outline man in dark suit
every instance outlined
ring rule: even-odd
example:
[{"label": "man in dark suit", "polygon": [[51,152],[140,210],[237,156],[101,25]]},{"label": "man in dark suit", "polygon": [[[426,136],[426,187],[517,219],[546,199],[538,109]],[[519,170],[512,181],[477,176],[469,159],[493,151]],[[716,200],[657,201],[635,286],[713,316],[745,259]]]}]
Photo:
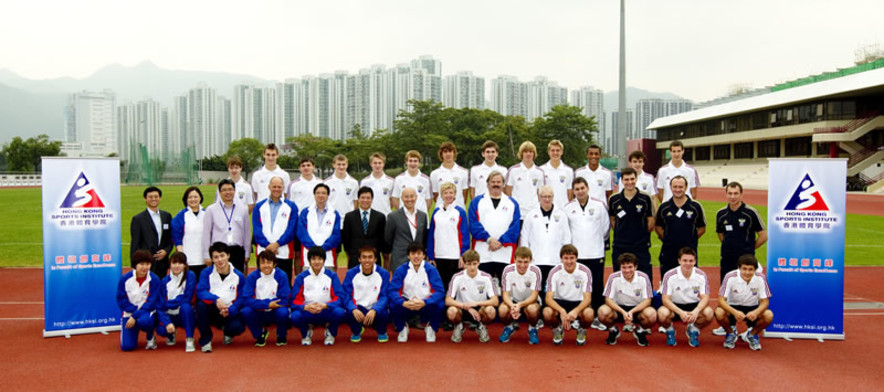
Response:
[{"label": "man in dark suit", "polygon": [[162,278],[166,276],[169,268],[169,253],[171,252],[173,243],[171,238],[170,223],[172,219],[170,213],[158,209],[162,195],[162,191],[153,185],[144,190],[143,195],[147,209],[133,216],[130,226],[131,239],[130,244],[130,257],[136,250],[143,249],[150,251],[154,260],[151,267],[151,272]]},{"label": "man in dark suit", "polygon": [[412,188],[405,188],[401,193],[400,197],[404,206],[390,213],[387,219],[385,231],[385,242],[390,245],[391,253],[390,271],[394,271],[401,265],[408,262],[408,245],[415,241],[425,247],[427,236],[428,218],[425,212],[415,209],[415,204],[417,200],[417,192]]},{"label": "man in dark suit", "polygon": [[375,259],[387,269],[390,261],[385,259],[382,264],[380,254],[389,252],[384,238],[386,223],[386,218],[383,213],[371,208],[373,200],[373,191],[371,187],[364,186],[358,189],[358,209],[348,212],[344,218],[342,233],[342,245],[348,256],[348,269],[359,265],[360,248],[366,245],[370,245],[376,249]]}]

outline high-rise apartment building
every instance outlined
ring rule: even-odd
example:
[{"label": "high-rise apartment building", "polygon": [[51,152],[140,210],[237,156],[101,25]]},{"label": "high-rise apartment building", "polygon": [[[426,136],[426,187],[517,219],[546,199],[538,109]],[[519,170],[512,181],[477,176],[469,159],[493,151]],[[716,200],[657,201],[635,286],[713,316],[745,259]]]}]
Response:
[{"label": "high-rise apartment building", "polygon": [[527,89],[528,93],[526,102],[527,118],[529,121],[542,116],[549,112],[552,107],[562,104],[568,104],[568,92],[567,88],[559,87],[557,83],[549,81],[545,76],[538,76],[532,81],[527,83]]},{"label": "high-rise apartment building", "polygon": [[[601,89],[596,89],[590,86],[585,86],[570,92],[570,105],[580,107],[582,114],[588,117],[594,117],[598,128],[599,132],[594,136],[598,142],[603,144],[605,140],[611,138],[605,123],[604,102],[604,93]],[[607,149],[605,151],[612,151]]]},{"label": "high-rise apartment building", "polygon": [[122,160],[129,160],[133,158],[132,154],[139,154],[141,145],[145,147],[149,157],[166,161],[174,150],[168,148],[169,137],[168,132],[168,116],[164,116],[164,111],[159,102],[151,100],[145,100],[134,103],[130,102],[117,107],[115,119],[117,132],[119,140],[119,154]]},{"label": "high-rise apartment building", "polygon": [[510,76],[502,75],[492,80],[491,103],[491,109],[505,116],[522,116],[527,118],[528,113],[527,104],[528,87],[526,83],[522,83],[515,76]]},{"label": "high-rise apartment building", "polygon": [[63,151],[69,156],[94,156],[99,157],[120,152],[120,147],[115,129],[115,93],[109,90],[98,92],[85,91],[72,94],[65,111],[65,142],[62,147]]},{"label": "high-rise apartment building", "polygon": [[470,71],[462,71],[453,75],[445,76],[444,81],[443,98],[442,102],[446,107],[459,108],[466,108],[485,109],[485,78],[474,76]]},{"label": "high-rise apartment building", "polygon": [[674,99],[668,100],[655,98],[649,99],[641,99],[637,101],[635,111],[636,127],[633,134],[629,134],[629,139],[645,138],[656,139],[656,132],[650,131],[646,129],[655,119],[693,110],[693,105],[691,101],[683,99]]}]

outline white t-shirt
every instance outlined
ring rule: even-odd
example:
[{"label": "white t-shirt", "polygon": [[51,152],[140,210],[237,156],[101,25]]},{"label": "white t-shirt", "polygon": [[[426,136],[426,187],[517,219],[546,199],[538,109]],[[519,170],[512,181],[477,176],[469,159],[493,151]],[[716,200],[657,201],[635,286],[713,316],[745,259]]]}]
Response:
[{"label": "white t-shirt", "polygon": [[453,276],[449,284],[448,291],[448,296],[460,302],[479,302],[487,300],[497,295],[492,279],[491,275],[482,271],[477,271],[476,277],[470,277],[464,269]]},{"label": "white t-shirt", "polygon": [[492,171],[496,171],[505,176],[507,175],[508,170],[504,167],[495,163],[493,166],[488,166],[483,163],[473,166],[470,170],[470,178],[469,183],[471,188],[475,189],[474,196],[478,196],[487,192],[487,180],[488,176]]},{"label": "white t-shirt", "polygon": [[671,161],[658,170],[657,177],[657,188],[663,190],[663,203],[672,197],[672,193],[670,187],[670,180],[676,176],[680,175],[686,178],[688,184],[686,192],[689,193],[691,189],[698,187],[700,184],[698,173],[694,168],[683,161],[681,167],[675,167]]},{"label": "white t-shirt", "polygon": [[524,275],[519,273],[516,264],[510,264],[503,269],[501,283],[502,291],[510,293],[511,299],[514,303],[522,302],[529,297],[533,291],[539,291],[541,287],[542,274],[539,268],[535,265],[529,265]]},{"label": "white t-shirt", "polygon": [[[657,189],[656,180],[654,176],[648,173],[643,171],[638,177],[636,181],[636,188],[640,191],[647,193],[652,196],[656,195]],[[620,190],[625,189],[621,178],[618,183],[618,189]]]},{"label": "white t-shirt", "polygon": [[757,272],[748,283],[740,275],[740,270],[735,270],[726,274],[719,292],[719,297],[724,297],[730,305],[755,307],[759,305],[760,299],[770,298],[771,294],[767,281],[763,274]]},{"label": "white t-shirt", "polygon": [[430,177],[431,187],[434,192],[439,194],[435,202],[436,205],[443,205],[442,197],[440,191],[441,185],[447,182],[453,183],[456,187],[456,196],[454,204],[466,209],[462,191],[469,188],[469,173],[467,169],[455,164],[451,169],[441,166],[431,172]]},{"label": "white t-shirt", "polygon": [[289,174],[278,165],[272,172],[263,166],[252,174],[251,183],[252,188],[256,195],[254,202],[254,204],[268,197],[270,193],[268,186],[269,182],[272,177],[281,177],[284,183],[283,189],[287,190],[291,181]]},{"label": "white t-shirt", "polygon": [[553,188],[554,194],[554,205],[558,208],[563,208],[569,202],[568,195],[568,191],[572,189],[572,184],[574,176],[574,172],[571,167],[560,161],[559,168],[553,168],[550,161],[543,165],[539,168],[544,172],[544,181],[545,185],[549,185]]},{"label": "white t-shirt", "polygon": [[597,259],[605,257],[604,240],[609,237],[610,229],[610,219],[606,205],[599,200],[590,198],[582,208],[579,202],[576,198],[564,207],[564,211],[567,215],[571,233],[572,244],[578,249],[578,259]]},{"label": "white t-shirt", "polygon": [[547,281],[547,285],[546,292],[555,292],[554,299],[579,302],[583,300],[584,293],[591,293],[592,281],[591,271],[585,265],[577,263],[573,272],[569,273],[561,264],[553,268],[549,274]]},{"label": "white t-shirt", "polygon": [[291,182],[287,192],[287,198],[293,201],[300,210],[307,208],[315,202],[313,191],[316,185],[322,183],[322,179],[315,176],[311,180],[307,180],[302,177],[297,178]]},{"label": "white t-shirt", "polygon": [[589,196],[592,198],[603,201],[607,206],[607,200],[606,191],[613,191],[614,176],[612,172],[603,166],[599,165],[596,170],[591,170],[588,165],[580,168],[575,171],[575,177],[580,177],[585,179],[589,185]]},{"label": "white t-shirt", "polygon": [[357,199],[358,183],[353,177],[348,174],[342,179],[334,175],[326,178],[323,182],[330,187],[330,192],[328,202],[336,211],[343,216],[354,209],[354,203]]}]

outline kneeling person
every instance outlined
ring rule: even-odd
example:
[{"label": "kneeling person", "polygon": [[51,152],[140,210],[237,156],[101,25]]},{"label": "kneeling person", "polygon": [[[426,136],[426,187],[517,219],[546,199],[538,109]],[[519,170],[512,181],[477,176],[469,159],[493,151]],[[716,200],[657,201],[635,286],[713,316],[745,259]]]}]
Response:
[{"label": "kneeling person", "polygon": [[679,267],[671,270],[664,275],[662,287],[662,305],[658,310],[657,315],[660,325],[666,329],[667,345],[676,346],[676,336],[673,321],[681,320],[687,325],[686,332],[691,347],[698,347],[700,330],[713,320],[713,310],[708,306],[709,298],[709,284],[705,273],[695,266],[697,260],[696,251],[689,247],[684,247],[678,253]]},{"label": "kneeling person", "polygon": [[147,342],[145,349],[152,350],[157,348],[154,331],[157,320],[155,315],[159,294],[160,279],[151,270],[153,257],[150,251],[141,249],[134,252],[131,259],[133,270],[123,275],[119,281],[117,290],[116,299],[118,306],[123,311],[122,321],[121,338],[120,342],[122,351],[131,351],[135,349],[140,331],[146,332]]},{"label": "kneeling person", "polygon": [[346,302],[347,308],[346,321],[350,328],[352,333],[350,341],[354,343],[360,342],[366,327],[374,328],[377,332],[379,342],[383,343],[388,341],[387,329],[389,321],[387,290],[389,284],[390,276],[388,272],[377,264],[377,251],[375,247],[370,245],[364,245],[359,250],[358,260],[359,264],[348,271],[343,282],[343,289],[351,300]]},{"label": "kneeling person", "polygon": [[439,272],[434,266],[425,261],[425,253],[422,244],[414,242],[407,246],[408,262],[401,265],[395,271],[388,289],[389,305],[395,328],[398,332],[398,342],[402,343],[407,342],[409,330],[407,322],[410,318],[419,316],[421,322],[426,324],[424,328],[427,342],[435,342],[436,337],[444,307],[444,289]]},{"label": "kneeling person", "polygon": [[339,326],[345,315],[344,300],[341,296],[344,291],[336,273],[324,268],[326,261],[326,252],[321,246],[313,246],[308,250],[307,257],[309,261],[309,267],[297,276],[291,291],[292,300],[291,305],[291,325],[300,329],[302,337],[301,343],[305,346],[311,345],[313,333],[312,326],[326,325],[324,345],[334,345]]},{"label": "kneeling person", "polygon": [[767,281],[763,274],[757,271],[758,262],[752,254],[745,254],[738,259],[738,269],[730,272],[725,275],[718,297],[718,306],[715,311],[715,318],[727,333],[725,338],[724,347],[730,349],[734,348],[737,337],[736,332],[736,322],[745,322],[748,327],[747,333],[741,335],[742,339],[747,342],[752,350],[761,350],[759,335],[772,321],[773,313],[768,307],[771,294]]},{"label": "kneeling person", "polygon": [[186,339],[185,352],[195,352],[195,346],[194,339],[195,319],[194,309],[191,302],[193,300],[197,283],[196,275],[188,269],[188,264],[186,254],[182,252],[174,252],[170,258],[170,274],[163,278],[159,287],[160,293],[158,300],[157,312],[158,324],[156,330],[157,334],[166,338],[166,343],[169,347],[175,344],[176,336],[176,326],[184,326]]},{"label": "kneeling person", "polygon": [[495,292],[494,285],[490,274],[479,271],[479,254],[473,250],[468,250],[462,256],[465,269],[453,275],[449,287],[448,294],[444,302],[447,307],[447,319],[455,326],[451,338],[452,342],[460,343],[464,329],[463,321],[471,321],[479,324],[476,328],[480,342],[487,343],[490,339],[487,329],[486,324],[493,321],[496,315],[495,308],[498,304],[498,297]]},{"label": "kneeling person", "polygon": [[501,303],[498,309],[498,313],[505,327],[499,339],[502,344],[508,342],[519,320],[525,319],[528,324],[529,344],[539,344],[537,325],[540,316],[539,291],[541,287],[542,273],[539,267],[532,264],[533,255],[530,249],[526,247],[518,247],[515,252],[515,264],[507,265],[502,274],[502,288]]},{"label": "kneeling person", "polygon": [[546,284],[546,306],[543,310],[544,323],[553,327],[553,343],[559,346],[562,342],[564,331],[570,330],[573,323],[577,331],[576,341],[578,345],[584,345],[586,341],[586,329],[592,322],[594,318],[594,312],[590,306],[591,298],[592,277],[589,269],[584,265],[577,263],[578,250],[572,245],[568,244],[563,246],[560,252],[561,265],[557,266],[551,271]]},{"label": "kneeling person", "polygon": [[620,334],[619,330],[615,324],[619,322],[628,325],[634,325],[638,321],[638,328],[633,330],[633,334],[639,346],[648,346],[647,336],[657,319],[655,309],[650,306],[653,293],[652,285],[648,276],[643,272],[636,270],[638,261],[637,257],[631,253],[623,253],[618,258],[620,271],[612,273],[607,280],[604,293],[606,303],[600,307],[598,313],[599,320],[608,328],[609,334],[606,343],[610,345],[615,345]]},{"label": "kneeling person", "polygon": [[247,277],[244,290],[245,305],[242,309],[243,317],[252,335],[256,340],[255,347],[265,347],[268,334],[266,326],[272,324],[276,324],[276,346],[285,346],[287,342],[287,331],[289,327],[289,313],[288,302],[290,291],[288,274],[277,266],[276,254],[269,250],[264,250],[258,254],[257,260],[259,269],[253,272]]},{"label": "kneeling person", "polygon": [[223,333],[223,342],[226,346],[232,343],[234,337],[239,335],[246,329],[241,315],[242,296],[245,278],[241,272],[233,267],[229,261],[230,253],[228,245],[222,242],[216,242],[208,249],[214,264],[201,272],[197,288],[197,308],[196,321],[200,336],[199,342],[202,352],[208,353],[212,351],[212,325],[221,329]]}]

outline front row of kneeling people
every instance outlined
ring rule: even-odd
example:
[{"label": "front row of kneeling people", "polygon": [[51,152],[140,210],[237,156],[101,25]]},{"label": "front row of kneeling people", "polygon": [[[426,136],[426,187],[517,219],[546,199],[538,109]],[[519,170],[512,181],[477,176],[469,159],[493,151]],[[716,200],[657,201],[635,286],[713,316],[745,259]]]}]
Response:
[{"label": "front row of kneeling people", "polygon": [[[667,345],[677,345],[674,321],[683,321],[689,346],[698,347],[700,331],[714,319],[726,330],[724,347],[733,349],[738,338],[736,324],[743,321],[748,329],[738,336],[753,350],[760,350],[759,333],[772,322],[773,314],[768,308],[770,290],[754,256],[745,255],[739,259],[738,269],[727,274],[720,288],[717,308],[709,307],[709,284],[705,273],[696,267],[697,253],[688,246],[678,252],[679,267],[666,272],[661,288],[662,305],[655,309],[652,305],[654,294],[649,276],[637,269],[637,258],[629,252],[619,255],[620,270],[609,275],[604,290],[605,303],[594,311],[591,305],[592,275],[587,267],[577,262],[578,250],[572,244],[561,247],[559,264],[545,277],[532,261],[532,252],[523,246],[516,250],[513,263],[505,268],[498,288],[488,273],[479,270],[479,255],[471,249],[462,255],[464,269],[454,275],[446,292],[436,266],[428,262],[422,243],[411,243],[407,250],[409,262],[396,268],[392,276],[377,263],[376,249],[367,245],[359,250],[359,265],[349,270],[342,284],[334,270],[325,266],[326,251],[316,246],[307,251],[308,265],[289,288],[287,275],[276,266],[276,256],[267,250],[258,254],[258,269],[246,276],[231,266],[228,245],[218,242],[209,248],[212,264],[197,276],[188,269],[185,253],[172,254],[169,275],[161,280],[150,271],[153,258],[149,251],[139,250],[132,255],[132,271],[121,276],[116,299],[122,312],[121,350],[135,350],[140,330],[147,334],[146,350],[157,348],[155,334],[165,338],[167,346],[175,345],[177,328],[184,328],[186,338],[185,351],[212,352],[213,326],[221,330],[225,346],[248,328],[258,347],[268,344],[268,326],[275,325],[277,346],[286,346],[289,327],[300,330],[302,346],[313,343],[313,326],[324,327],[324,345],[334,345],[340,323],[346,323],[351,331],[350,342],[360,342],[367,327],[376,330],[379,343],[388,341],[388,325],[392,321],[399,343],[408,341],[410,326],[423,326],[426,342],[434,342],[444,314],[453,329],[450,339],[457,344],[471,326],[482,343],[490,341],[487,325],[498,318],[505,324],[498,341],[508,342],[522,320],[526,323],[529,344],[539,344],[538,327],[551,327],[553,344],[560,345],[568,331],[576,330],[576,344],[585,345],[587,329],[596,317],[608,328],[607,344],[615,345],[622,331],[631,331],[638,346],[646,346],[654,324],[659,324],[665,331]],[[200,334],[198,341],[193,340],[195,328]]]}]

